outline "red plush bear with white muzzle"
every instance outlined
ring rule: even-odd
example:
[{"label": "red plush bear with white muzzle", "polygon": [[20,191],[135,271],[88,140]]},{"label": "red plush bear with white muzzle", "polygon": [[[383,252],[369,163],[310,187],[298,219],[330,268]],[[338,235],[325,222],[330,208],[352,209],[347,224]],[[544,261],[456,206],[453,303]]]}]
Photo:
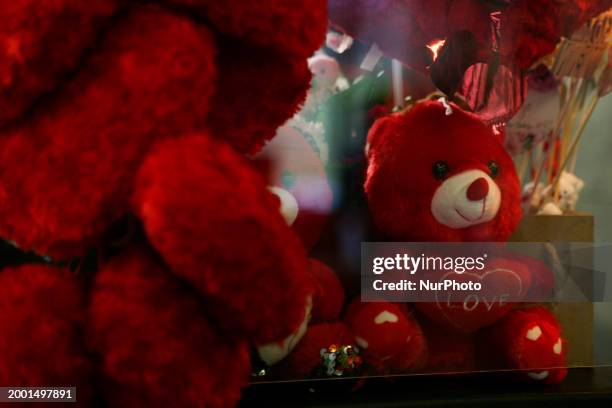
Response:
[{"label": "red plush bear with white muzzle", "polygon": [[519,183],[510,157],[496,137],[481,121],[453,106],[450,115],[442,103],[433,101],[418,104],[408,111],[395,114],[381,119],[374,124],[369,134],[368,169],[365,188],[370,208],[377,226],[389,236],[398,239],[418,241],[505,241],[516,226],[521,216]]},{"label": "red plush bear with white muzzle", "polygon": [[[368,165],[365,190],[375,225],[390,239],[398,241],[448,242],[468,242],[506,241],[519,222],[521,215],[519,181],[512,161],[497,136],[475,116],[442,100],[421,102],[409,109],[378,120],[369,132],[367,149]],[[511,303],[500,303],[490,306],[481,304],[467,309],[456,303],[415,303],[416,309],[420,312],[429,346],[429,368],[446,370],[479,368],[484,369],[510,369],[525,370],[521,375],[525,378],[549,383],[560,382],[566,375],[565,351],[559,324],[545,308],[518,309]],[[489,261],[512,269],[524,293],[544,283],[550,284],[550,272],[535,261],[500,258]],[[461,347],[455,347],[449,338],[460,338]],[[479,277],[484,279],[485,270]]]}]

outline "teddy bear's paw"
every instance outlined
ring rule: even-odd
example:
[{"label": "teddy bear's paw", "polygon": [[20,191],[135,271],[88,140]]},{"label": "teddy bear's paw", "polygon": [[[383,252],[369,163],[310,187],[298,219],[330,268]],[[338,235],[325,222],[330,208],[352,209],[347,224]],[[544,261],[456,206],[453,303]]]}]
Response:
[{"label": "teddy bear's paw", "polygon": [[560,325],[554,316],[546,309],[542,307],[532,307],[532,308],[516,310],[510,313],[496,325],[486,329],[483,338],[489,345],[482,344],[481,348],[486,347],[497,356],[488,355],[489,368],[495,369],[516,370],[515,375],[524,380],[552,384],[560,382],[564,379],[567,373],[566,344],[562,336]]},{"label": "teddy bear's paw", "polygon": [[78,400],[86,406],[91,397],[91,366],[81,336],[85,305],[82,290],[75,279],[75,275],[68,270],[44,265],[25,265],[0,271],[0,350],[0,384],[14,386],[77,386]]},{"label": "teddy bear's paw", "polygon": [[328,266],[322,262],[315,259],[310,259],[308,268],[314,282],[314,291],[312,297],[308,298],[306,314],[303,321],[297,329],[283,340],[261,345],[257,345],[257,350],[262,361],[269,365],[274,365],[285,358],[289,355],[293,355],[293,349],[300,344],[304,335],[313,323],[330,322],[338,320],[344,303],[345,296],[344,289],[336,273]]},{"label": "teddy bear's paw", "polygon": [[94,283],[87,327],[87,333],[90,346],[99,356],[101,375],[101,394],[110,406],[162,407],[175,406],[200,406],[223,407],[234,406],[240,398],[240,391],[248,382],[250,367],[248,347],[245,343],[220,334],[204,315],[205,310],[199,296],[163,267],[154,255],[143,249],[131,249],[102,265]]},{"label": "teddy bear's paw", "polygon": [[63,0],[1,0],[0,5],[0,127],[18,118],[28,110],[39,96],[53,90],[59,83],[63,75],[77,67],[86,49],[93,46],[99,33],[118,8],[116,0],[95,0],[85,1]]},{"label": "teddy bear's paw", "polygon": [[308,328],[309,323],[311,319],[312,307],[312,299],[308,296],[304,316],[302,321],[296,330],[285,338],[281,340],[277,340],[264,344],[256,344],[255,346],[261,360],[268,365],[271,366],[286,358],[301,341]]},{"label": "teddy bear's paw", "polygon": [[420,325],[404,304],[384,302],[361,303],[358,297],[349,306],[345,316],[345,320],[353,333],[355,342],[360,349],[366,364],[380,374],[391,373],[404,373],[422,368],[427,359],[427,344]]}]

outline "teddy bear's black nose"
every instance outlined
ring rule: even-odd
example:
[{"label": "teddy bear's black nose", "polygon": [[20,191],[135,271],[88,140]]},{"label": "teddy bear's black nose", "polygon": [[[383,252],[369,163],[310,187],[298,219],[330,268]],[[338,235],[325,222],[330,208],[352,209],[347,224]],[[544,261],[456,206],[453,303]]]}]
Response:
[{"label": "teddy bear's black nose", "polygon": [[487,181],[484,177],[480,177],[472,182],[468,188],[466,194],[467,198],[472,201],[479,201],[483,199],[487,196],[489,189],[489,185]]}]

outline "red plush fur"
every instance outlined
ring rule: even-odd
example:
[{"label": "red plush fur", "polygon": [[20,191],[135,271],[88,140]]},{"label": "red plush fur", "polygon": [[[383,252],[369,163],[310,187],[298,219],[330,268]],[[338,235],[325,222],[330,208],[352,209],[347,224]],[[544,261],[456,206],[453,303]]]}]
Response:
[{"label": "red plush fur", "polygon": [[131,189],[132,177],[152,142],[158,137],[173,136],[203,126],[208,104],[214,85],[213,45],[207,29],[151,6],[136,8],[113,29],[104,40],[100,50],[90,58],[74,80],[22,125],[0,135],[0,235],[13,239],[21,247],[60,257],[76,256],[98,241],[108,225],[127,211],[127,198]]},{"label": "red plush fur", "polygon": [[161,254],[174,273],[186,279],[211,302],[211,311],[218,325],[231,332],[248,335],[257,345],[282,339],[294,332],[305,318],[307,298],[313,294],[312,281],[307,269],[307,261],[301,242],[289,229],[278,211],[274,197],[267,191],[263,178],[241,157],[226,144],[217,142],[204,133],[158,143],[143,165],[136,180],[136,191],[133,201],[134,210],[141,218],[150,241]]},{"label": "red plush fur", "polygon": [[1,0],[0,8],[0,127],[21,116],[41,95],[54,89],[67,71],[75,69],[86,49],[91,46],[100,30],[117,9],[117,0],[91,0],[86,2],[70,0]]},{"label": "red plush fur", "polygon": [[322,262],[315,259],[310,259],[310,272],[314,279],[315,283],[315,290],[313,298],[313,307],[311,312],[312,316],[311,318],[313,322],[330,321],[338,319],[345,300],[345,295],[343,287],[336,273],[328,266]]},{"label": "red plush fur", "polygon": [[[170,3],[186,6],[206,16],[220,32],[239,38],[243,41],[268,48],[272,48],[286,55],[293,55],[303,59],[312,55],[323,43],[327,26],[327,0],[302,0],[298,2],[283,0],[227,0],[223,1],[215,0],[163,0]],[[281,79],[265,72],[261,72],[272,80]]]},{"label": "red plush fur", "polygon": [[473,335],[445,329],[427,318],[419,319],[428,347],[428,357],[426,367],[427,371],[447,373],[454,372],[473,371],[475,368],[475,361],[474,340]]},{"label": "red plush fur", "polygon": [[196,406],[224,407],[231,406],[238,401],[241,388],[247,384],[250,369],[248,349],[246,344],[218,334],[205,317],[205,307],[192,291],[184,287],[145,250],[134,250],[116,257],[102,267],[97,276],[91,302],[88,329],[91,347],[99,354],[104,396],[110,406],[139,407]]},{"label": "red plush fur", "polygon": [[[516,226],[521,216],[519,183],[512,160],[492,131],[474,115],[463,111],[453,104],[454,114],[445,115],[445,107],[437,101],[421,102],[408,110],[377,120],[368,136],[369,147],[368,154],[369,161],[365,185],[365,189],[372,216],[379,229],[392,238],[404,241],[505,241]],[[466,228],[454,229],[439,223],[434,217],[431,210],[431,199],[442,181],[436,179],[432,173],[434,162],[445,160],[450,166],[449,177],[466,170],[477,169],[489,174],[488,164],[492,159],[498,163],[500,172],[494,179],[502,192],[501,207],[493,220]]]},{"label": "red plush fur", "polygon": [[266,48],[251,46],[226,38],[220,38],[218,62],[223,68],[219,70],[219,77],[217,85],[217,91],[213,97],[215,102],[211,107],[208,123],[213,135],[230,142],[236,150],[246,153],[256,153],[270,139],[275,135],[277,128],[296,112],[303,101],[310,84],[311,75],[305,59],[285,55]]},{"label": "red plush fur", "polygon": [[85,306],[82,289],[75,279],[75,275],[67,270],[43,265],[27,265],[0,271],[0,324],[2,328],[0,342],[0,385],[5,386],[77,386],[78,401],[85,405],[90,401],[92,388],[90,372],[91,366],[85,351],[81,333],[81,326],[85,316]]}]

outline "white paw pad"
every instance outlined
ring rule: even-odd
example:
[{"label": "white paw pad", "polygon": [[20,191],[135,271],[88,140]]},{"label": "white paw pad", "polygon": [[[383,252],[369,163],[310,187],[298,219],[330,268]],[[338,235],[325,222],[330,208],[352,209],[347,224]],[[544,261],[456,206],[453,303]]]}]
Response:
[{"label": "white paw pad", "polygon": [[560,355],[562,352],[562,341],[560,337],[555,344],[553,346],[553,352],[558,355]]},{"label": "white paw pad", "polygon": [[534,327],[528,330],[526,334],[527,339],[532,341],[536,341],[541,337],[542,333],[541,328],[538,326],[534,326]]},{"label": "white paw pad", "polygon": [[397,315],[386,310],[380,313],[375,317],[374,322],[379,325],[387,322],[392,323],[397,323],[399,319]]},{"label": "white paw pad", "polygon": [[359,346],[363,349],[367,349],[369,345],[367,341],[366,340],[362,338],[357,336],[356,338],[355,336],[355,340],[358,346]]},{"label": "white paw pad", "polygon": [[545,370],[546,371],[536,372],[528,372],[527,374],[531,379],[536,380],[542,380],[548,377],[549,373],[549,372]]}]

